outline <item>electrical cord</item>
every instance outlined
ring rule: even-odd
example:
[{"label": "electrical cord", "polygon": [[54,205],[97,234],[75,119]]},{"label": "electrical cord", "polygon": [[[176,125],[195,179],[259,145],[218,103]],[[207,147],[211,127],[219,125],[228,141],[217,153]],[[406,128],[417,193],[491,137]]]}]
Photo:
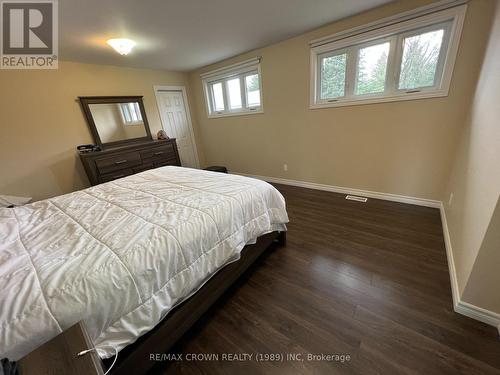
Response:
[{"label": "electrical cord", "polygon": [[[94,351],[100,354],[99,352],[101,349],[101,353],[105,354],[105,353],[102,349],[96,348],[93,348],[89,349],[81,351],[78,353],[77,354],[78,357],[82,356],[90,352],[94,352]],[[112,347],[115,351],[115,357],[111,365],[104,374],[104,375],[108,375],[108,374],[115,364],[117,360],[118,356],[118,351],[116,347],[112,346],[108,346],[108,347]]]}]

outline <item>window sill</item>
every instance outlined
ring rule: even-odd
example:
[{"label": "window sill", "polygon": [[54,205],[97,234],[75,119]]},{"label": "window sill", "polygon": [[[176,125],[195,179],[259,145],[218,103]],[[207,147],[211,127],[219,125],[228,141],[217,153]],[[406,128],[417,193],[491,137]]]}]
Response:
[{"label": "window sill", "polygon": [[217,113],[208,115],[209,120],[210,119],[215,118],[219,118],[237,116],[251,115],[256,114],[260,114],[264,113],[263,109],[261,107],[260,109],[248,111],[234,112],[230,112],[218,114]]},{"label": "window sill", "polygon": [[392,102],[414,100],[432,98],[440,97],[444,97],[448,96],[448,90],[437,90],[430,92],[422,92],[396,95],[392,96],[376,97],[365,98],[359,99],[341,100],[334,102],[310,103],[309,109],[316,109],[338,107],[372,104]]}]

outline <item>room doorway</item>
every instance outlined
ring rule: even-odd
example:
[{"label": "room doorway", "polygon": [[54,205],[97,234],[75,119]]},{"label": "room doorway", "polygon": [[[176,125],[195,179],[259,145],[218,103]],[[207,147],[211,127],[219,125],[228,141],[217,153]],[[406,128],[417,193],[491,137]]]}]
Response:
[{"label": "room doorway", "polygon": [[155,86],[154,89],[163,129],[170,138],[176,138],[176,140],[182,167],[199,168],[199,162],[194,135],[187,99],[186,91],[184,87],[180,86]]}]

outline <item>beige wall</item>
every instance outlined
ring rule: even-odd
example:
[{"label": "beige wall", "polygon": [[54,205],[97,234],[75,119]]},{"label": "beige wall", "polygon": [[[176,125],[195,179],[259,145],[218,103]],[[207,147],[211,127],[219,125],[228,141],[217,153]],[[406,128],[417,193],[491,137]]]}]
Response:
[{"label": "beige wall", "polygon": [[[441,200],[447,182],[455,145],[470,103],[487,39],[494,0],[473,0],[468,10],[449,97],[400,102],[309,110],[309,40],[324,36],[422,5],[431,1],[404,0],[343,20],[274,45],[247,53],[232,59],[195,71],[190,76],[198,123],[207,164],[223,164],[233,171],[284,178]],[[199,73],[246,59],[262,55],[262,70],[264,113],[260,114],[212,119],[207,118]],[[283,163],[288,164],[288,173],[283,170]]]},{"label": "beige wall", "polygon": [[500,283],[500,208],[498,203],[500,192],[500,51],[500,6],[497,6],[494,25],[491,34],[486,55],[470,112],[460,140],[449,185],[444,198],[447,202],[452,192],[453,198],[451,205],[446,205],[446,213],[453,251],[460,293],[465,301],[500,313],[500,294],[498,290]]},{"label": "beige wall", "polygon": [[479,250],[462,295],[463,300],[472,304],[500,314],[500,294],[498,290],[500,282],[500,200],[499,198]]},{"label": "beige wall", "polygon": [[88,186],[88,181],[76,153],[76,145],[93,142],[92,138],[79,105],[75,100],[80,96],[109,95],[143,95],[146,110],[152,134],[162,128],[152,85],[188,85],[187,74],[156,70],[136,69],[67,62],[61,62],[58,70],[35,70],[14,71],[0,70],[0,194],[32,196],[37,199],[58,195]]}]

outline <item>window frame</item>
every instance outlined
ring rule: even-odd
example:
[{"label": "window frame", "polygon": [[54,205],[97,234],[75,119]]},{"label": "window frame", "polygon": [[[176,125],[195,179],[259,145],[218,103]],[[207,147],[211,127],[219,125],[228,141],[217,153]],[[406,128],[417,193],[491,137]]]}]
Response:
[{"label": "window frame", "polygon": [[[310,109],[357,105],[438,97],[443,97],[448,95],[467,5],[459,5],[454,7],[399,21],[393,21],[386,26],[376,27],[363,32],[358,30],[349,36],[349,31],[330,37],[311,42],[310,61]],[[399,89],[399,83],[403,52],[403,42],[405,38],[443,28],[445,28],[436,72],[434,85],[413,89]],[[362,48],[384,43],[386,41],[390,42],[386,73],[385,90],[380,93],[373,93],[354,95],[357,83],[359,52]],[[337,55],[336,51],[348,51],[346,73],[345,96],[333,99],[321,99],[321,58],[328,54]]]},{"label": "window frame", "polygon": [[[207,114],[208,118],[214,118],[263,113],[263,101],[262,78],[260,63],[260,58],[256,58],[244,62],[219,69],[201,75],[203,87],[205,95]],[[246,85],[246,77],[252,75],[258,75],[259,79],[259,87],[260,105],[256,106],[252,106],[248,105],[248,91]],[[238,77],[240,85],[241,108],[230,109],[230,99],[229,88],[227,82]],[[222,87],[224,106],[224,110],[220,111],[215,109],[215,101],[213,91],[213,86],[218,83],[222,83]]]}]

